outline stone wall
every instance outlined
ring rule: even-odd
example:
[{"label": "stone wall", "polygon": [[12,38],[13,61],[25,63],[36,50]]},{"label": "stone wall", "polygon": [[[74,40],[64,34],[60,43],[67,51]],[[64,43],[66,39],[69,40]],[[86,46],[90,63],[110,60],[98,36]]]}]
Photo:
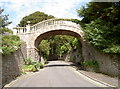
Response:
[{"label": "stone wall", "polygon": [[99,66],[99,71],[106,74],[114,76],[117,76],[119,72],[118,71],[118,63],[119,65],[118,61],[118,57],[114,55],[110,55],[102,53],[97,50],[88,44],[88,43],[84,41],[82,42],[83,48],[82,49],[83,51],[82,52],[84,60],[96,60],[98,62]]},{"label": "stone wall", "polygon": [[47,60],[49,61],[54,60],[58,60],[58,55],[52,54],[50,54]]},{"label": "stone wall", "polygon": [[79,50],[75,50],[77,51],[73,51],[69,53],[65,54],[63,54],[62,59],[64,59],[66,61],[70,61],[75,63],[79,63],[83,60],[81,51]]},{"label": "stone wall", "polygon": [[2,88],[2,53],[0,51],[0,89]]},{"label": "stone wall", "polygon": [[75,63],[79,63],[83,60],[81,50],[79,49],[80,50],[76,49],[78,50],[72,51],[73,52],[63,54],[61,57],[57,55],[53,54],[50,54],[47,60],[48,61],[55,60],[59,60],[70,61]]},{"label": "stone wall", "polygon": [[24,63],[23,59],[24,60],[25,57],[26,59],[26,51],[27,53],[26,49],[26,45],[24,42],[21,46],[21,48],[17,50],[13,53],[10,55],[6,56],[2,56],[2,82],[3,86],[8,83],[12,80],[14,79],[21,74],[21,67]]}]

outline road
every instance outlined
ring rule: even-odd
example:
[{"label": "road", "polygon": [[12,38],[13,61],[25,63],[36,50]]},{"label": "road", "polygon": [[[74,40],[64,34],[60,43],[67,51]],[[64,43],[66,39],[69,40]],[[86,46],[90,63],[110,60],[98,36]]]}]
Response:
[{"label": "road", "polygon": [[11,87],[97,87],[94,89],[102,89],[104,88],[100,88],[100,85],[94,82],[92,82],[86,78],[82,76],[78,73],[76,73],[74,69],[71,67],[70,66],[70,65],[63,61],[50,61],[45,67],[45,68],[36,73],[32,75],[21,79],[17,81],[13,84],[12,85]]}]

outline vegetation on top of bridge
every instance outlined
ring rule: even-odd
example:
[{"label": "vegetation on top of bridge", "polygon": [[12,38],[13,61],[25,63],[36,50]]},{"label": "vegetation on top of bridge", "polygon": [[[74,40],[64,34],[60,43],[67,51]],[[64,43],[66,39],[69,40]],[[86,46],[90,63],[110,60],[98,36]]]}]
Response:
[{"label": "vegetation on top of bridge", "polygon": [[[119,24],[120,18],[119,14],[120,12],[120,2],[91,2],[87,4],[87,7],[82,7],[78,10],[77,11],[79,16],[83,18],[81,21],[80,21],[76,19],[55,19],[58,20],[62,20],[71,21],[81,25],[85,33],[85,39],[96,48],[101,51],[105,53],[118,54],[120,53],[120,36],[119,38],[120,32],[120,22]],[[45,14],[45,13],[37,11],[38,12],[33,13],[28,16],[25,16],[20,22],[19,26],[23,26],[27,25],[27,21],[28,21],[32,22],[29,24],[33,25],[41,21],[49,19],[55,18],[54,16]],[[2,23],[2,28],[0,28],[2,34],[3,33],[8,32],[12,33],[13,32],[6,27],[6,26],[12,22],[9,22],[7,16],[7,15],[2,16],[2,14],[0,19]],[[0,9],[0,13],[4,12],[2,11],[4,10]],[[4,44],[4,47],[9,48],[9,46],[5,46]],[[18,39],[17,36],[16,39]],[[11,42],[14,43],[16,42]],[[61,47],[64,48],[66,47]],[[5,44],[7,44],[6,42]]]},{"label": "vegetation on top of bridge", "polygon": [[81,26],[82,26],[86,36],[85,37],[88,41],[91,44],[96,48],[101,51],[105,53],[116,54],[120,54],[120,36],[119,38],[120,34],[120,15],[119,17],[120,11],[120,2],[92,2],[88,3],[86,7],[82,7],[78,10],[77,11],[79,15],[79,16],[83,18],[81,21]]},{"label": "vegetation on top of bridge", "polygon": [[[120,18],[119,16],[120,10],[120,3],[118,2],[98,2],[100,3],[95,2],[91,2],[87,4],[87,7],[82,7],[78,10],[77,11],[78,15],[83,18],[81,21],[76,19],[65,19],[59,18],[61,19],[55,19],[55,17],[50,15],[51,16],[49,16],[42,12],[37,12],[33,13],[28,16],[24,17],[20,22],[21,25],[19,26],[26,26],[24,25],[28,22],[26,21],[30,21],[32,25],[44,20],[50,19],[61,20],[71,21],[81,25],[86,35],[85,34],[85,39],[96,48],[102,52],[105,53],[115,54],[119,54],[120,52],[120,40],[119,36],[120,32],[120,26],[119,22]],[[45,43],[47,43],[48,42],[46,40]],[[45,44],[47,45],[49,44]],[[43,16],[44,15],[46,16]]]},{"label": "vegetation on top of bridge", "polygon": [[17,25],[20,27],[27,27],[25,26],[29,23],[26,22],[30,21],[30,25],[34,25],[40,22],[48,20],[46,21],[50,20],[54,20],[57,21],[61,20],[70,21],[77,23],[77,24],[81,22],[80,21],[76,19],[69,19],[65,18],[67,19],[63,18],[55,18],[54,16],[45,14],[45,13],[38,11],[35,12],[27,16],[23,17],[19,24]]},{"label": "vegetation on top of bridge", "polygon": [[54,18],[54,16],[45,14],[45,13],[38,11],[35,12],[27,16],[23,17],[19,24],[17,25],[21,27],[27,27],[25,26],[29,23],[26,22],[30,21],[30,24],[33,25],[38,23],[39,22],[49,19]]},{"label": "vegetation on top of bridge", "polygon": [[[50,55],[48,54],[54,54],[60,56],[62,56],[62,54],[67,53],[78,48],[80,46],[81,46],[79,42],[75,37],[67,36],[63,35],[65,36],[60,35],[58,36],[52,36],[47,39],[44,39],[39,46],[39,51],[40,49],[42,53],[45,58],[46,58]],[[46,14],[42,12],[36,11],[38,12],[35,12],[27,16],[23,17],[23,18],[20,22],[19,26],[23,26],[27,25],[27,21],[30,21],[30,25],[34,25],[33,26],[42,22],[50,21],[52,20],[57,21],[61,20],[66,21],[71,21],[77,23],[77,24],[81,22],[80,21],[76,19],[69,19],[59,18],[55,18],[55,17],[50,15],[49,17],[47,14]]]}]

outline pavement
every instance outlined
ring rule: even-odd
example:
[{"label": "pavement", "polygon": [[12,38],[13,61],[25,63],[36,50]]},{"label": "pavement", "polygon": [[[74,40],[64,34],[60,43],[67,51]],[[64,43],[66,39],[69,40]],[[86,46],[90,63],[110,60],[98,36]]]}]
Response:
[{"label": "pavement", "polygon": [[118,80],[117,78],[113,78],[106,75],[90,72],[85,71],[81,70],[77,70],[77,67],[75,66],[71,63],[67,63],[63,61],[50,61],[45,67],[45,68],[35,73],[30,73],[26,75],[21,76],[21,77],[14,81],[13,81],[9,84],[4,87],[4,89],[6,88],[10,88],[10,89],[14,87],[19,87],[14,89],[17,89],[21,87],[29,87],[27,88],[32,87],[87,87],[85,88],[91,87],[91,89],[104,89],[102,88],[107,89],[117,89],[119,88],[114,88],[118,86]]},{"label": "pavement", "polygon": [[119,81],[117,77],[113,77],[106,75],[102,73],[97,73],[83,70],[80,70],[79,66],[75,64],[74,64],[71,62],[66,62],[69,63],[71,65],[75,65],[73,66],[72,67],[82,74],[94,80],[104,84],[108,86],[109,87],[120,87],[119,82],[120,84],[120,79]]}]

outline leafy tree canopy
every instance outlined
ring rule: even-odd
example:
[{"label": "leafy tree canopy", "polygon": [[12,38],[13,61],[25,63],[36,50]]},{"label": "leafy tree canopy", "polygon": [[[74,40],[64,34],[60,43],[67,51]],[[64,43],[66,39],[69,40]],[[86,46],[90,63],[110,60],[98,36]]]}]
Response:
[{"label": "leafy tree canopy", "polygon": [[72,52],[70,51],[75,51],[77,49],[81,49],[79,48],[80,44],[77,38],[71,36],[63,35],[55,35],[57,36],[52,36],[46,39],[47,40],[42,40],[42,41],[39,46],[39,48],[42,53],[44,57],[48,57],[49,54],[54,54],[60,56],[62,56],[62,54]]},{"label": "leafy tree canopy", "polygon": [[114,53],[119,54],[120,52],[120,22],[119,23],[120,19],[120,15],[119,17],[120,11],[120,2],[91,2],[87,4],[87,7],[82,7],[77,11],[79,15],[79,16],[83,17],[82,22],[81,20],[83,29],[85,31],[86,35],[85,37],[89,42],[91,44],[95,47],[101,51],[105,53]]},{"label": "leafy tree canopy", "polygon": [[8,21],[8,15],[2,15],[2,13],[4,10],[0,8],[0,34],[3,34],[1,35],[0,36],[0,51],[2,54],[3,55],[8,55],[12,53],[20,47],[21,43],[21,41],[19,37],[11,34],[11,35],[4,34],[6,33],[4,32],[11,33],[13,32],[5,26],[8,26],[11,22]]},{"label": "leafy tree canopy", "polygon": [[[45,58],[47,58],[50,53],[53,54],[59,55],[59,56],[63,54],[64,53],[70,52],[72,49],[77,49],[77,46],[76,48],[78,40],[74,38],[74,37],[69,36],[65,36],[64,34],[64,36],[60,35],[58,37],[58,35],[56,36],[52,36],[44,40],[42,40],[39,46],[39,49]],[[18,25],[23,27],[27,25],[27,21],[30,21],[30,24],[33,25],[44,20],[50,19],[55,17],[54,16],[48,15],[42,12],[37,11],[29,15],[24,17],[20,22],[21,23]],[[60,19],[62,18],[56,20],[63,20],[70,21],[74,22],[78,24],[80,21],[76,19]],[[71,42],[74,41],[74,43]],[[73,40],[75,39],[75,41]]]},{"label": "leafy tree canopy", "polygon": [[3,55],[8,55],[12,53],[18,49],[19,47],[20,49],[21,42],[20,38],[18,36],[14,35],[6,36],[8,35],[3,35],[2,38],[2,43],[1,42],[0,44],[2,44],[2,47],[1,46],[3,53]]},{"label": "leafy tree canopy", "polygon": [[87,4],[87,7],[82,7],[78,10],[77,11],[79,16],[82,17],[83,17],[82,22],[85,23],[90,23],[90,22],[95,20],[99,18],[103,20],[108,21],[113,25],[119,24],[120,18],[119,13],[120,15],[120,2],[91,2]]},{"label": "leafy tree canopy", "polygon": [[4,34],[5,32],[12,33],[12,31],[5,26],[7,26],[12,23],[8,21],[8,15],[4,15],[2,14],[4,10],[0,8],[0,34]]},{"label": "leafy tree canopy", "polygon": [[50,46],[50,42],[47,40],[42,40],[40,45],[39,48],[43,56],[47,58],[50,52],[50,48],[51,50]]},{"label": "leafy tree canopy", "polygon": [[33,25],[44,20],[50,19],[55,17],[54,16],[45,14],[45,13],[38,11],[35,12],[27,16],[23,17],[23,18],[20,22],[20,24],[17,24],[21,27],[25,27],[27,25],[27,21],[30,21],[30,24]]}]

